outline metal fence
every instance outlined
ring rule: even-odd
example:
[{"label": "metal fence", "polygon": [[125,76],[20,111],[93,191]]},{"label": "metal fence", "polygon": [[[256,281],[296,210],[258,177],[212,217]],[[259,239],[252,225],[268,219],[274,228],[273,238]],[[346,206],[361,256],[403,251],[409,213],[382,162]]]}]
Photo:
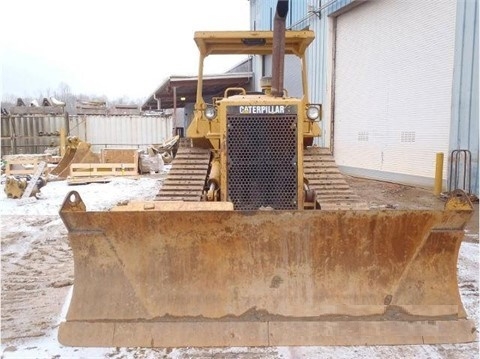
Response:
[{"label": "metal fence", "polygon": [[19,154],[40,154],[50,147],[58,146],[60,141],[60,128],[68,129],[68,118],[66,114],[24,114],[1,116],[1,151],[2,155]]}]

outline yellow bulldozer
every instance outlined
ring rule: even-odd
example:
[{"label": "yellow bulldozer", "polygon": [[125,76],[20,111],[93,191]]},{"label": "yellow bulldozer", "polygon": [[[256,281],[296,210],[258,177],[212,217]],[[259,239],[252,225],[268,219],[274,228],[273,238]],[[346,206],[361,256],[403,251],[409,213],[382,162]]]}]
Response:
[{"label": "yellow bulldozer", "polygon": [[[321,107],[308,101],[305,51],[314,38],[313,31],[286,31],[285,26],[288,0],[277,3],[274,31],[196,32],[194,38],[200,53],[198,85],[194,117],[187,131],[194,147],[180,147],[156,201],[134,201],[107,211],[88,211],[79,194],[73,190],[65,199],[60,214],[67,228],[74,257],[74,288],[66,319],[59,327],[59,342],[72,346],[118,346],[171,347],[411,344],[468,342],[476,339],[473,322],[466,318],[457,283],[456,264],[464,227],[472,214],[472,205],[460,191],[448,200],[444,210],[370,210],[347,186],[328,150],[313,146],[313,139],[320,134]],[[202,93],[203,59],[214,54],[272,55],[272,80],[264,80],[263,93],[248,93],[244,88],[227,88],[223,95],[205,102]],[[289,97],[283,86],[284,55],[300,57],[302,65],[303,97]]]}]

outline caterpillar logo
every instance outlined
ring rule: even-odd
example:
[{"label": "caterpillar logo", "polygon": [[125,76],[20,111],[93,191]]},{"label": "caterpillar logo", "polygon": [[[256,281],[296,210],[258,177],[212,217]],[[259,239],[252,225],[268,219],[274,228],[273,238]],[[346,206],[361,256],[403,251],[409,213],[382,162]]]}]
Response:
[{"label": "caterpillar logo", "polygon": [[286,112],[285,110],[286,106],[282,105],[258,105],[256,106],[239,106],[239,112],[242,114],[285,114]]},{"label": "caterpillar logo", "polygon": [[232,115],[256,115],[254,114],[263,115],[288,115],[297,113],[297,105],[243,105],[239,106],[227,106],[227,114]]}]

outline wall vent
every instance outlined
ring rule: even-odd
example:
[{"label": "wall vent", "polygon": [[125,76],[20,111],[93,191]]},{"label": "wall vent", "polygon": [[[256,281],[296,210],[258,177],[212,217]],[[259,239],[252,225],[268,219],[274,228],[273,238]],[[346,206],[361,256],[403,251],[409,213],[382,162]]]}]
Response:
[{"label": "wall vent", "polygon": [[359,132],[358,135],[358,141],[361,142],[367,142],[369,140],[369,136],[368,132]]},{"label": "wall vent", "polygon": [[401,134],[401,142],[404,143],[411,143],[415,142],[415,139],[416,135],[415,131],[402,131]]}]

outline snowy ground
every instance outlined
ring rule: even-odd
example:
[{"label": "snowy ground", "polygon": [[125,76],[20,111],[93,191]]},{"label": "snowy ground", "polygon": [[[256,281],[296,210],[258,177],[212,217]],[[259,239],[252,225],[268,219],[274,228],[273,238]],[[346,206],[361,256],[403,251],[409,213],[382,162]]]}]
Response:
[{"label": "snowy ground", "polygon": [[[66,231],[58,215],[59,209],[67,193],[72,190],[77,190],[89,210],[102,210],[110,208],[118,202],[131,199],[152,199],[162,184],[163,174],[131,179],[114,179],[110,183],[70,186],[64,181],[50,182],[42,190],[42,198],[35,203],[19,207],[16,200],[6,198],[2,185],[0,189],[1,237],[2,251],[2,275],[1,312],[2,358],[215,358],[407,358],[478,358],[479,349],[478,342],[458,345],[349,347],[285,347],[206,349],[186,348],[153,349],[139,348],[76,348],[60,346],[56,339],[58,325],[65,315],[73,282],[73,264]],[[475,321],[477,328],[479,324],[479,251],[478,224],[474,233],[469,233],[469,241],[462,244],[461,248],[458,273],[460,290],[469,317]],[[397,199],[402,188],[389,184],[388,189]],[[382,206],[379,198],[375,198],[375,204]],[[362,186],[369,187],[373,185],[362,182]],[[380,188],[376,193],[383,193]]]}]

